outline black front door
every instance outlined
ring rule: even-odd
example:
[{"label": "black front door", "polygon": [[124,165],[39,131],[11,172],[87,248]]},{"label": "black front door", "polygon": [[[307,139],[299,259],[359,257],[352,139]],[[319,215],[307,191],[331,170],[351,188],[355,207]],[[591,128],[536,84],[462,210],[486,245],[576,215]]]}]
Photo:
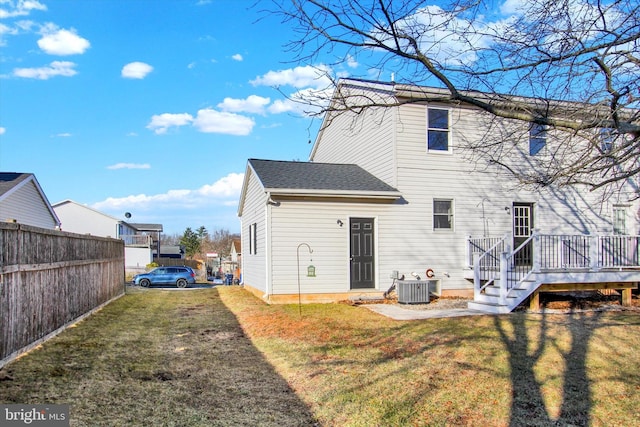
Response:
[{"label": "black front door", "polygon": [[357,289],[374,288],[374,218],[351,218],[350,223],[350,255],[351,265],[350,269],[351,285],[351,289]]}]

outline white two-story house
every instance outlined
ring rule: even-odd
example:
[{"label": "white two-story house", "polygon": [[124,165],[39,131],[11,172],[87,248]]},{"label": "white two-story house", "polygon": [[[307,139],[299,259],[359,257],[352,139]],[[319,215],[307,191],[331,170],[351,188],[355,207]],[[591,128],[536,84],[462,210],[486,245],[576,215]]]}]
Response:
[{"label": "white two-story house", "polygon": [[[479,159],[473,160],[461,146],[481,145],[488,136],[487,115],[471,105],[417,102],[394,102],[411,97],[416,92],[439,90],[391,83],[342,80],[341,88],[359,96],[387,98],[388,107],[370,108],[359,114],[348,111],[327,116],[313,147],[309,162],[283,162],[249,159],[239,206],[242,223],[243,277],[244,286],[269,302],[330,301],[382,295],[399,279],[428,279],[431,291],[443,295],[475,296],[474,308],[505,313],[526,300],[535,302],[540,291],[611,288],[623,291],[623,303],[640,280],[638,245],[638,204],[633,189],[603,197],[603,193],[575,186],[528,188],[516,184],[510,174]],[[512,158],[513,167],[531,167],[553,137],[553,132],[519,123],[504,123],[512,145],[520,148]]]},{"label": "white two-story house", "polygon": [[155,224],[156,228],[149,228],[150,224],[142,224],[145,228],[141,230],[133,224],[106,214],[90,207],[71,200],[63,200],[53,205],[54,210],[61,222],[61,230],[83,234],[120,239],[125,242],[125,269],[131,273],[142,272],[149,263],[153,262],[153,252],[157,246],[151,233],[146,230],[152,230],[159,235],[157,229],[162,230],[161,226]]}]

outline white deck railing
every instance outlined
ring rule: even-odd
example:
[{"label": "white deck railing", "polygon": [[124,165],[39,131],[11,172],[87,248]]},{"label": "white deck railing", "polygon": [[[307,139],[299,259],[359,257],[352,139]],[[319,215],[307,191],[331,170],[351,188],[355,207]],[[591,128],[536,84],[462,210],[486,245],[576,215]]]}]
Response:
[{"label": "white deck railing", "polygon": [[505,297],[509,290],[528,278],[532,273],[545,272],[598,271],[605,269],[623,270],[640,268],[640,236],[624,235],[554,235],[540,234],[535,230],[531,237],[517,248],[511,252],[512,236],[508,234],[501,238],[487,237],[467,239],[467,263],[473,268],[474,278],[474,292],[477,294],[500,278],[501,296]]},{"label": "white deck railing", "polygon": [[151,247],[153,242],[152,237],[148,235],[121,235],[119,239],[123,240],[126,246],[134,246]]}]

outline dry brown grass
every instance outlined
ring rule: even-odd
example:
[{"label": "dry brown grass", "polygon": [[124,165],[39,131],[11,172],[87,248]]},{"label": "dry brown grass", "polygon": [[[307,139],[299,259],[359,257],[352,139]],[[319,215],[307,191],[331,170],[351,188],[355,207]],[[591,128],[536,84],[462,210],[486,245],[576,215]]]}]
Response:
[{"label": "dry brown grass", "polygon": [[180,426],[243,425],[406,426],[456,426],[559,425],[634,426],[640,418],[640,313],[628,311],[542,315],[522,313],[500,316],[481,316],[421,321],[392,321],[361,307],[339,304],[304,305],[300,316],[297,305],[269,306],[238,287],[221,287],[216,289],[173,291],[151,290],[129,294],[4,369],[5,380],[0,382],[0,403],[70,403],[73,426],[175,425]]},{"label": "dry brown grass", "polygon": [[268,306],[236,289],[221,289],[222,300],[236,315],[246,332],[325,426],[499,426],[516,425],[539,426],[562,425],[625,426],[640,425],[640,360],[636,355],[640,349],[640,314],[636,311],[602,312],[585,312],[549,315],[520,313],[502,316],[487,316],[400,322],[381,317],[364,308],[344,304],[303,306],[301,317],[296,306]]},{"label": "dry brown grass", "polygon": [[286,425],[303,426],[313,424],[313,419],[308,409],[248,339],[234,316],[221,302],[217,290],[133,290],[122,298],[3,369],[4,381],[0,381],[0,403],[70,403],[71,426],[225,426],[229,425],[276,426]]}]

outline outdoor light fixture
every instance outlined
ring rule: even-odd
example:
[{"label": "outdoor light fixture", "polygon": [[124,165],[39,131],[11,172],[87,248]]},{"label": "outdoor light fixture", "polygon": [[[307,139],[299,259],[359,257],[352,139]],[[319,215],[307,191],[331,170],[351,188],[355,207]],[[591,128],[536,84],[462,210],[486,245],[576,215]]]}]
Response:
[{"label": "outdoor light fixture", "polygon": [[343,222],[339,219],[337,220],[337,224],[341,227],[343,226]]}]

